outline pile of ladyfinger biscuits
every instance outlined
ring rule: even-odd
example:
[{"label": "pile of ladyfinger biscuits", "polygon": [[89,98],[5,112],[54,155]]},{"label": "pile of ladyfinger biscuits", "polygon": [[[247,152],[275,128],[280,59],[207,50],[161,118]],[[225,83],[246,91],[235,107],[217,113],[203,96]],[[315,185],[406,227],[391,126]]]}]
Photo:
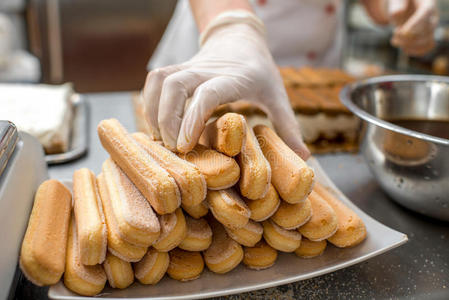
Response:
[{"label": "pile of ladyfinger biscuits", "polygon": [[166,274],[175,280],[187,281],[199,278],[205,266],[212,272],[222,274],[232,270],[242,262],[249,268],[259,270],[271,267],[276,261],[279,252],[294,252],[298,257],[309,258],[321,255],[329,243],[341,248],[357,245],[366,238],[366,228],[361,219],[315,180],[314,171],[281,140],[273,130],[261,125],[250,128],[241,114],[227,113],[207,125],[198,145],[190,152],[177,155],[143,133],[129,134],[116,119],[103,120],[98,126],[98,134],[103,147],[111,156],[103,163],[101,173],[97,175],[85,168],[73,173],[73,192],[57,180],[47,180],[38,188],[21,251],[20,266],[27,278],[37,285],[52,285],[62,279],[68,289],[81,295],[92,296],[101,292],[107,281],[112,288],[127,289],[136,279],[142,284],[157,284]]}]

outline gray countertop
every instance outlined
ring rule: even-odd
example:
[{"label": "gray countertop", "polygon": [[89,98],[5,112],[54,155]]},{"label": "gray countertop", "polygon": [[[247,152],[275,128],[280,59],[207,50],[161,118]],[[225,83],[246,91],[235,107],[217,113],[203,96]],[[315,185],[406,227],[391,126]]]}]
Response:
[{"label": "gray countertop", "polygon": [[[317,157],[321,165],[335,183],[357,206],[382,223],[408,235],[410,241],[401,247],[357,265],[312,279],[273,288],[220,298],[235,299],[300,299],[352,298],[369,299],[396,299],[400,298],[413,299],[449,299],[449,223],[441,222],[416,214],[396,204],[384,194],[372,176],[360,155],[346,154],[319,155]],[[108,156],[101,146],[96,134],[96,126],[102,119],[114,117],[120,120],[126,128],[131,131],[135,129],[130,92],[85,95],[90,106],[91,134],[88,154],[73,162],[49,167],[50,177],[60,179],[71,178],[74,170],[83,167],[88,167],[96,173],[100,172],[101,164]],[[29,283],[22,281],[16,295],[16,299],[46,299],[45,289],[31,287]]]}]

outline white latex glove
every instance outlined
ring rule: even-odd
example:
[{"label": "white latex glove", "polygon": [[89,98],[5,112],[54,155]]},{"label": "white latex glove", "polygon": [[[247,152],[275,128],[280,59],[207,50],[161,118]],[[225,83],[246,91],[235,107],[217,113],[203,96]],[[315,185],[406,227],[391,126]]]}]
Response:
[{"label": "white latex glove", "polygon": [[362,1],[371,17],[379,24],[391,24],[395,27],[391,41],[392,45],[401,48],[407,55],[418,56],[423,55],[432,50],[435,45],[434,36],[434,31],[438,22],[438,14],[435,0],[362,0]]},{"label": "white latex glove", "polygon": [[[291,108],[280,74],[267,47],[262,22],[249,12],[243,11],[230,11],[216,17],[207,27],[201,37],[202,46],[199,52],[190,60],[182,64],[170,66],[152,71],[148,74],[143,94],[146,105],[146,114],[155,138],[161,138],[168,148],[182,152],[190,151],[196,144],[208,120],[216,107],[223,104],[239,100],[250,101],[266,112],[280,137],[297,153],[306,160],[311,154],[303,143],[298,123]],[[186,103],[191,96],[190,102]]]},{"label": "white latex glove", "polygon": [[388,0],[388,12],[390,17],[390,21],[396,26],[391,41],[393,45],[402,49],[407,55],[417,56],[424,55],[434,48],[435,45],[434,34],[435,29],[438,23],[438,15],[435,0]]}]

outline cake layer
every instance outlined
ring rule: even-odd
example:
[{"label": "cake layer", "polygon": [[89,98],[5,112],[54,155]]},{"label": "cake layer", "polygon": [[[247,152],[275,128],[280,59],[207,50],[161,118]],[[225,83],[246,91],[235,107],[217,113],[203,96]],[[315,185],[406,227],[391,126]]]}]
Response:
[{"label": "cake layer", "polygon": [[[311,115],[305,114],[300,114],[296,113],[296,117],[300,125],[304,141],[308,144],[312,144],[323,138],[330,140],[336,139],[340,136],[346,140],[353,142],[357,140],[359,125],[360,120],[352,115],[328,115],[324,113],[320,113]],[[246,117],[249,126],[254,126],[260,124],[273,128],[273,127],[270,121],[266,116],[259,114],[254,114]]]},{"label": "cake layer", "polygon": [[26,132],[37,138],[43,146],[47,154],[64,152],[68,150],[72,119],[72,106],[70,98],[74,94],[71,84],[53,85],[9,84],[0,84],[0,101],[1,105],[0,114],[0,119],[8,120],[14,123],[20,131]]},{"label": "cake layer", "polygon": [[353,77],[340,69],[320,68],[303,67],[299,68],[289,67],[282,67],[279,69],[285,85],[288,86],[328,86],[345,84],[354,81]]}]

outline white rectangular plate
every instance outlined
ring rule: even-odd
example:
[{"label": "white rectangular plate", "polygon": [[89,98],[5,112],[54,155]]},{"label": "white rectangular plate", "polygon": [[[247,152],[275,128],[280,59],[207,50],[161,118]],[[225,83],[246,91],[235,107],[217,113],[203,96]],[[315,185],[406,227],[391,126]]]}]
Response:
[{"label": "white rectangular plate", "polygon": [[[128,298],[141,299],[194,299],[241,293],[276,286],[307,279],[335,271],[361,262],[399,246],[407,241],[406,235],[389,228],[378,222],[359,209],[340,192],[324,172],[316,159],[312,158],[308,160],[308,164],[313,167],[318,181],[330,189],[333,194],[355,211],[364,221],[368,232],[366,240],[355,248],[339,249],[329,244],[322,256],[310,259],[302,259],[291,253],[279,253],[278,259],[273,267],[260,271],[251,270],[242,265],[227,274],[221,275],[215,274],[205,270],[199,279],[188,282],[179,282],[171,279],[167,276],[156,285],[142,285],[136,282],[129,288],[122,290],[114,289],[107,287],[99,297],[106,299]],[[60,282],[49,289],[49,299],[81,299],[85,298],[71,292]]]}]

